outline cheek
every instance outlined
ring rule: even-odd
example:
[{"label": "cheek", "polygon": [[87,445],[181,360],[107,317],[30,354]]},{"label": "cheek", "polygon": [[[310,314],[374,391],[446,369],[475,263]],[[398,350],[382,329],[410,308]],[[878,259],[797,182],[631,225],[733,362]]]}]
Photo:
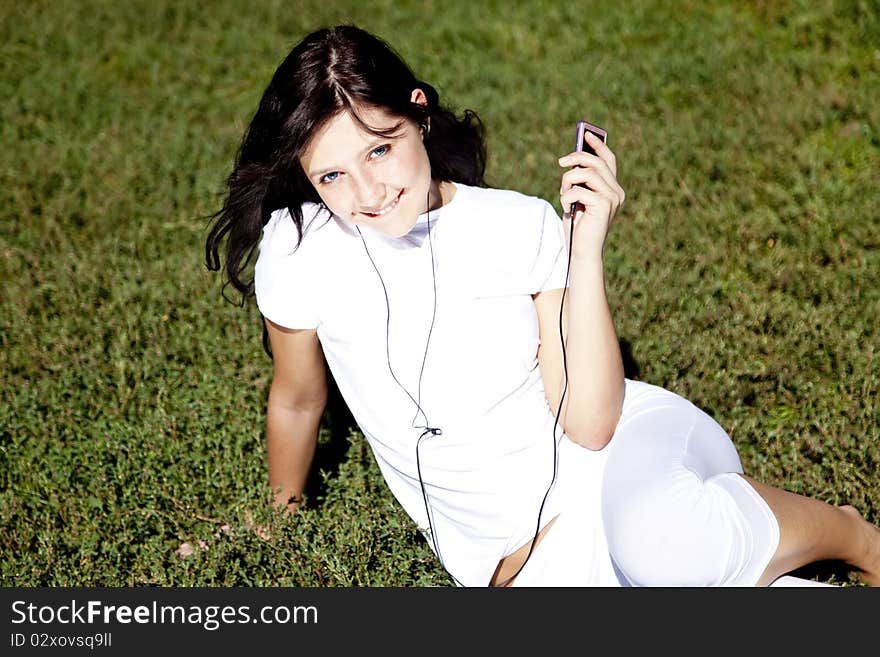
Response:
[{"label": "cheek", "polygon": [[424,170],[430,171],[430,163],[427,152],[422,143],[419,143],[413,154],[413,164]]},{"label": "cheek", "polygon": [[344,216],[350,213],[351,202],[349,197],[344,188],[344,184],[331,185],[318,187],[318,194],[325,206],[331,210],[331,212],[340,216]]},{"label": "cheek", "polygon": [[409,148],[397,162],[400,173],[412,179],[412,184],[430,184],[430,163],[425,150],[420,143]]}]

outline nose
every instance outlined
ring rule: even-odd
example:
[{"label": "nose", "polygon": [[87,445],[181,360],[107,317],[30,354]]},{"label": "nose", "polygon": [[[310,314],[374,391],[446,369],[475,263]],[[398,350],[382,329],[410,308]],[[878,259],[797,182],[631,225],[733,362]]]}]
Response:
[{"label": "nose", "polygon": [[380,209],[385,198],[384,184],[379,181],[369,172],[359,172],[351,174],[354,190],[354,199],[356,206],[359,211],[372,212]]}]

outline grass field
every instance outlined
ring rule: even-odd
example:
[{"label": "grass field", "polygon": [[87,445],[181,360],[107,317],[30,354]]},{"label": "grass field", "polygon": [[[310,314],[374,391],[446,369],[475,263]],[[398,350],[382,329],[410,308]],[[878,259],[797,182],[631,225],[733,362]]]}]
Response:
[{"label": "grass field", "polygon": [[[450,581],[385,487],[371,456],[338,407],[328,411],[307,509],[292,519],[270,512],[262,432],[272,362],[262,353],[259,316],[251,298],[242,308],[221,299],[220,278],[204,269],[205,216],[217,209],[238,142],[272,73],[294,43],[317,26],[351,21],[384,37],[455,107],[478,110],[489,133],[489,182],[557,201],[557,157],[569,149],[574,122],[583,117],[607,128],[627,197],[605,250],[609,296],[632,376],[674,390],[706,410],[732,434],[747,472],[769,483],[835,503],[849,502],[880,524],[880,357],[880,4],[875,1],[631,2],[297,2],[45,1],[0,4],[0,113],[0,367],[0,572],[3,586],[450,586]],[[844,571],[819,566],[803,576],[852,585]]]}]

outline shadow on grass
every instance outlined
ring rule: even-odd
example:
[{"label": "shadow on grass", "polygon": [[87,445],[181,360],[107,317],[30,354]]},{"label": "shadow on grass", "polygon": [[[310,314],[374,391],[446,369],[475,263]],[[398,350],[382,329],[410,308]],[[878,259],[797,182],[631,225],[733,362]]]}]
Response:
[{"label": "shadow on grass", "polygon": [[852,569],[842,562],[834,561],[823,561],[809,564],[787,574],[800,578],[831,584],[838,586],[863,586],[855,578],[851,576]]},{"label": "shadow on grass", "polygon": [[309,500],[309,505],[319,509],[327,493],[327,485],[320,472],[328,473],[327,481],[337,478],[341,463],[345,460],[349,447],[348,437],[352,430],[358,430],[356,422],[340,392],[334,379],[328,368],[327,372],[328,392],[327,404],[321,424],[329,434],[329,440],[318,441],[310,475],[307,481],[304,493]]},{"label": "shadow on grass", "polygon": [[630,342],[624,338],[619,339],[619,343],[623,364],[625,377],[632,380],[638,380],[641,373],[641,369],[635,360],[632,354],[632,346]]}]

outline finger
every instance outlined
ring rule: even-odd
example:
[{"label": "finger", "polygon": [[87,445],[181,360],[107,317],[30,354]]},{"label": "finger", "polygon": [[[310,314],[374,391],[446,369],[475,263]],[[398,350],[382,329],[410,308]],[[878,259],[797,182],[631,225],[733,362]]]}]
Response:
[{"label": "finger", "polygon": [[616,185],[612,186],[595,170],[575,169],[564,180],[560,193],[561,197],[571,188],[585,188],[603,197],[607,200],[612,215],[617,212],[624,200],[623,190]]},{"label": "finger", "polygon": [[575,185],[585,185],[592,190],[607,196],[619,205],[622,202],[623,190],[612,177],[610,181],[605,177],[611,173],[595,169],[576,168],[565,173],[562,178],[562,184],[560,193]]},{"label": "finger", "polygon": [[583,184],[589,180],[591,175],[599,175],[604,182],[610,192],[616,197],[618,206],[622,204],[625,199],[625,192],[611,172],[604,163],[597,168],[589,167],[577,167],[563,174],[560,194],[569,186],[576,184]]},{"label": "finger", "polygon": [[585,141],[593,148],[596,153],[607,165],[615,177],[617,171],[616,156],[602,139],[598,137],[588,130],[585,129]]},{"label": "finger", "polygon": [[617,185],[616,176],[615,172],[602,157],[584,152],[574,152],[562,157],[558,161],[561,167],[575,167],[599,170],[611,186]]},{"label": "finger", "polygon": [[559,158],[558,161],[559,165],[565,167],[575,167],[608,166],[600,156],[583,151],[573,151]]},{"label": "finger", "polygon": [[608,198],[594,191],[578,186],[574,186],[560,195],[560,200],[564,211],[563,216],[564,219],[570,218],[570,210],[573,203],[579,203],[586,210],[594,211],[596,214],[608,216],[610,221],[616,210],[615,204]]}]

